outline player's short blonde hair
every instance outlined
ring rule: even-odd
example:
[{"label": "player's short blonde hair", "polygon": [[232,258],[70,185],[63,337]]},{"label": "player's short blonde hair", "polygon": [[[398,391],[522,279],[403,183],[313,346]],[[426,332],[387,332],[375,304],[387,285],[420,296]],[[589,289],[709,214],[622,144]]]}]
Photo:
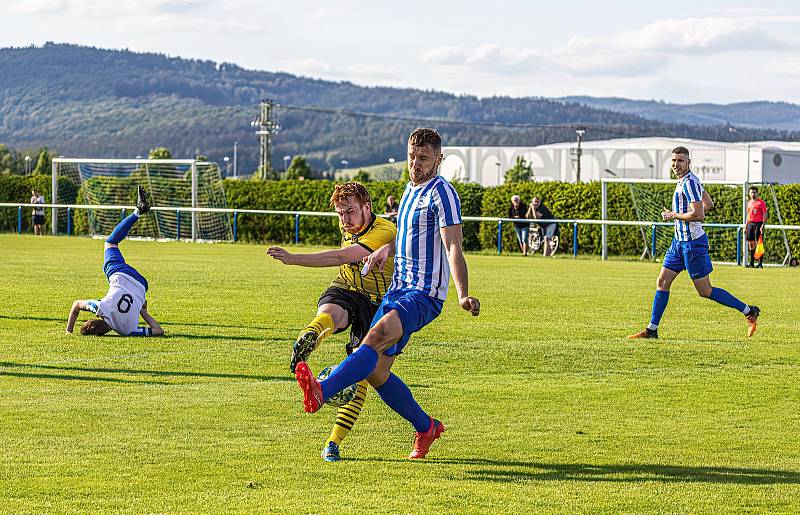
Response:
[{"label": "player's short blonde hair", "polygon": [[335,186],[333,193],[330,199],[330,207],[334,207],[346,198],[350,197],[354,199],[362,205],[369,204],[371,205],[371,196],[365,187],[361,184],[357,182],[346,182],[348,183],[339,184]]}]

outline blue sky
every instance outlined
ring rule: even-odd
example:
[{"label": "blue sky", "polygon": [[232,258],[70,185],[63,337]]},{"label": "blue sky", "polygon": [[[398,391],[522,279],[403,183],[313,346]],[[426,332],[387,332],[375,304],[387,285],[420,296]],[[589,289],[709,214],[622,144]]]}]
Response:
[{"label": "blue sky", "polygon": [[6,7],[0,47],[40,45],[48,40],[231,62],[252,69],[287,72],[311,77],[373,85],[423,88],[486,96],[495,95],[556,97],[570,95],[615,96],[686,103],[703,102],[724,103],[753,100],[779,100],[800,103],[800,6],[797,2],[765,0],[755,9],[752,3],[726,1],[650,3],[629,1],[586,2],[460,1],[439,0],[419,10],[399,2],[343,0],[336,1],[204,0],[19,0]]}]

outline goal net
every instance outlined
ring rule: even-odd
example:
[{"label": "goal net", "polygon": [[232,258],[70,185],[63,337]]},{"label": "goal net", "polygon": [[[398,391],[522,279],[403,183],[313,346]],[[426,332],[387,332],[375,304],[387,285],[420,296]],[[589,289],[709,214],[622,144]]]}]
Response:
[{"label": "goal net", "polygon": [[[103,160],[58,158],[53,160],[56,173],[71,179],[78,187],[76,202],[88,205],[134,205],[136,201],[136,186],[141,185],[147,190],[152,206],[176,208],[227,208],[222,179],[218,164],[203,161],[142,159],[128,160],[115,159]],[[151,216],[143,217],[131,232],[132,236],[159,238],[191,238],[209,240],[232,240],[231,220],[227,213],[195,213],[177,210],[153,210]],[[90,209],[73,215],[75,232],[96,235],[108,235],[124,215],[122,211],[102,209]],[[55,197],[57,202],[66,203],[57,192]],[[61,210],[58,214],[59,219],[66,218],[66,213]]]},{"label": "goal net", "polygon": [[[675,180],[603,179],[602,198],[606,219],[628,221],[647,222],[641,225],[620,227],[616,226],[607,226],[604,249],[608,254],[637,255],[642,259],[648,258],[656,260],[663,257],[672,241],[674,232],[674,222],[664,222],[661,214],[664,209],[671,209]],[[740,229],[743,219],[746,186],[742,183],[719,181],[707,181],[702,184],[714,202],[714,209],[707,213],[703,226],[709,241],[709,252],[713,262],[738,264],[742,255],[743,234]]]}]

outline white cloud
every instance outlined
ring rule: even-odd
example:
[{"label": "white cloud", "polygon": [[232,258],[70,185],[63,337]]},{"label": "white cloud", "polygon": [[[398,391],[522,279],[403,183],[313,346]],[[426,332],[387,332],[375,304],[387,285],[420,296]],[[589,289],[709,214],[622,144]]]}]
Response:
[{"label": "white cloud", "polygon": [[779,77],[785,76],[794,77],[800,77],[800,57],[788,57],[788,58],[772,60],[769,64],[768,68],[774,76]]},{"label": "white cloud", "polygon": [[437,65],[464,65],[469,53],[461,47],[453,46],[443,46],[426,51],[422,54],[421,59],[423,63]]},{"label": "white cloud", "polygon": [[573,54],[598,51],[648,52],[691,54],[710,54],[733,51],[789,49],[792,45],[770,35],[762,19],[756,20],[750,18],[722,17],[710,18],[667,19],[654,22],[638,29],[624,30],[613,36],[585,37],[572,37],[563,52]]}]

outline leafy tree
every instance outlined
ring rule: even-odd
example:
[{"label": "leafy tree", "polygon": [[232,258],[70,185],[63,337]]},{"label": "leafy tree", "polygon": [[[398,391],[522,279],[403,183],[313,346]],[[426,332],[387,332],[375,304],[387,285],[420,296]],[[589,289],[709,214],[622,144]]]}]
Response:
[{"label": "leafy tree", "polygon": [[33,171],[33,175],[50,175],[52,172],[52,160],[54,156],[50,150],[46,147],[42,147],[39,152],[39,156],[35,167]]},{"label": "leafy tree", "polygon": [[164,147],[157,147],[150,150],[148,155],[148,159],[172,159],[173,157],[171,152],[168,148]]},{"label": "leafy tree", "polygon": [[288,168],[282,177],[287,180],[296,180],[302,177],[306,179],[310,179],[313,173],[311,167],[303,156],[295,156],[292,160]]},{"label": "leafy tree", "polygon": [[531,181],[533,177],[532,165],[525,160],[523,156],[518,156],[514,166],[506,171],[504,175],[504,182],[507,184]]},{"label": "leafy tree", "polygon": [[357,173],[353,176],[352,180],[356,182],[362,183],[366,183],[371,181],[371,177],[370,176],[367,172],[362,169],[359,169]]}]

